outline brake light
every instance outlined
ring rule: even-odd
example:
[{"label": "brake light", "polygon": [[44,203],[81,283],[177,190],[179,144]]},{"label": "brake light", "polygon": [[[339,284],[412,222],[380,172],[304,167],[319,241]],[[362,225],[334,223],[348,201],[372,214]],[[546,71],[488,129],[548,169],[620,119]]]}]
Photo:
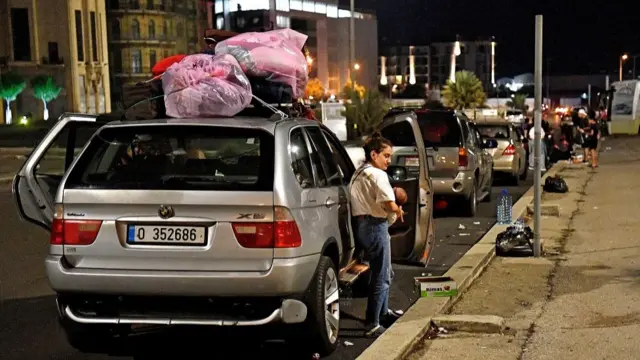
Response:
[{"label": "brake light", "polygon": [[62,205],[56,205],[53,222],[51,227],[50,244],[53,245],[72,245],[76,246],[92,244],[95,240],[103,222],[99,220],[70,220],[64,219],[64,210]]},{"label": "brake light", "polygon": [[502,155],[514,155],[516,153],[516,149],[514,145],[511,144],[504,150]]},{"label": "brake light", "polygon": [[301,246],[302,241],[298,226],[289,210],[283,207],[274,207],[274,222],[242,222],[232,223],[232,227],[237,240],[242,247],[249,248],[295,248]]},{"label": "brake light", "polygon": [[459,166],[462,167],[464,167],[468,166],[468,154],[466,149],[462,147],[460,147],[458,153]]}]

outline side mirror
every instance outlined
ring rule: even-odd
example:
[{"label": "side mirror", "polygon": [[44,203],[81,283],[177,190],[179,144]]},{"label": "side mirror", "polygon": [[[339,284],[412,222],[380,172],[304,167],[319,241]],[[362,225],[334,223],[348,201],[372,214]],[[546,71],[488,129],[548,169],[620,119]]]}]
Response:
[{"label": "side mirror", "polygon": [[498,145],[497,140],[493,139],[485,139],[484,141],[483,148],[488,149],[494,149],[498,147]]},{"label": "side mirror", "polygon": [[387,173],[393,180],[400,181],[406,180],[408,177],[408,172],[406,167],[405,166],[395,165],[390,165],[387,170]]}]

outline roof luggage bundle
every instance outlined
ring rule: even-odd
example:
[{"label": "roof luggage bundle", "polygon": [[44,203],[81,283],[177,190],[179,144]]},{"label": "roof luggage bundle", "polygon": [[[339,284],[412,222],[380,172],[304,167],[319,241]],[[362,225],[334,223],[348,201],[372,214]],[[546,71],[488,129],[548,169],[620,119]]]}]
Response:
[{"label": "roof luggage bundle", "polygon": [[[214,53],[210,50],[199,54],[187,55],[176,55],[162,60],[153,67],[154,78],[148,81],[123,87],[123,101],[126,109],[125,118],[134,120],[155,119],[169,116],[179,118],[212,117],[230,117],[236,115],[251,105],[255,107],[272,107],[266,104],[292,104],[303,96],[308,79],[308,65],[303,49],[307,36],[290,29],[281,29],[258,33],[243,33],[217,43]],[[303,116],[308,116],[308,111],[302,111]]]}]

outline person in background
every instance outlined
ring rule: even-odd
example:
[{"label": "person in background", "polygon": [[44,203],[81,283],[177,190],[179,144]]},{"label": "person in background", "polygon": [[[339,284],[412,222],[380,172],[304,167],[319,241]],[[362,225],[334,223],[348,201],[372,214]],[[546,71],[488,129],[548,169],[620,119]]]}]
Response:
[{"label": "person in background", "polygon": [[585,135],[585,141],[583,145],[585,152],[590,155],[591,165],[594,169],[598,167],[598,156],[597,152],[600,135],[599,129],[596,120],[593,118],[589,118],[589,126],[583,129],[578,130]]},{"label": "person in background", "polygon": [[588,163],[589,150],[585,142],[586,138],[586,134],[584,130],[585,128],[589,127],[589,121],[587,111],[581,108],[578,112],[578,120],[576,124],[574,124],[577,128],[577,129],[581,136],[581,143],[583,150],[583,163]]},{"label": "person in background", "polygon": [[556,117],[553,122],[551,126],[551,148],[549,158],[550,164],[554,164],[562,160],[569,160],[571,157],[571,152],[569,148],[569,144],[565,136],[562,126],[562,122],[560,118]]},{"label": "person in background", "polygon": [[388,306],[390,285],[392,276],[389,223],[395,219],[389,219],[390,213],[402,220],[403,212],[402,207],[396,204],[395,194],[386,171],[391,162],[392,150],[392,143],[377,133],[369,138],[364,145],[365,163],[356,170],[349,186],[355,235],[357,244],[364,250],[366,259],[369,261],[371,274],[365,321],[367,337],[376,337],[382,334],[386,329],[382,322],[393,321],[398,314],[390,310]]}]

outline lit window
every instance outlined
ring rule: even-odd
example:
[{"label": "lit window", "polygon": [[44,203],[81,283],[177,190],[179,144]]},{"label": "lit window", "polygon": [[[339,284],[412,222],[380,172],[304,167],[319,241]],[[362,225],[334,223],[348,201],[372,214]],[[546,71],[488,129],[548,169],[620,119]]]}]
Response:
[{"label": "lit window", "polygon": [[290,26],[290,21],[289,17],[285,16],[282,16],[278,15],[276,21],[277,19],[277,26],[280,28],[289,28]]},{"label": "lit window", "polygon": [[316,13],[325,14],[327,13],[327,4],[326,4],[322,2],[316,2],[315,5],[315,11]]},{"label": "lit window", "polygon": [[216,14],[225,12],[224,11],[223,0],[216,0],[215,3],[215,12]]},{"label": "lit window", "polygon": [[245,11],[254,10],[268,10],[269,6],[270,0],[230,0],[230,11],[237,11],[237,6],[240,4],[241,10]]},{"label": "lit window", "polygon": [[293,10],[302,10],[302,0],[290,0],[290,9]]},{"label": "lit window", "polygon": [[327,4],[326,9],[327,16],[333,18],[337,18],[338,16],[338,9],[337,5],[335,5]]},{"label": "lit window", "polygon": [[343,18],[350,17],[350,11],[341,9],[339,9],[338,12],[338,17]]},{"label": "lit window", "polygon": [[276,0],[276,10],[280,11],[284,11],[288,12],[290,10],[289,5],[289,0]]},{"label": "lit window", "polygon": [[314,12],[315,10],[315,5],[314,1],[304,0],[303,3],[303,11],[310,12]]},{"label": "lit window", "polygon": [[220,29],[219,30],[224,28],[224,19],[223,15],[217,15],[216,20],[216,29]]}]

